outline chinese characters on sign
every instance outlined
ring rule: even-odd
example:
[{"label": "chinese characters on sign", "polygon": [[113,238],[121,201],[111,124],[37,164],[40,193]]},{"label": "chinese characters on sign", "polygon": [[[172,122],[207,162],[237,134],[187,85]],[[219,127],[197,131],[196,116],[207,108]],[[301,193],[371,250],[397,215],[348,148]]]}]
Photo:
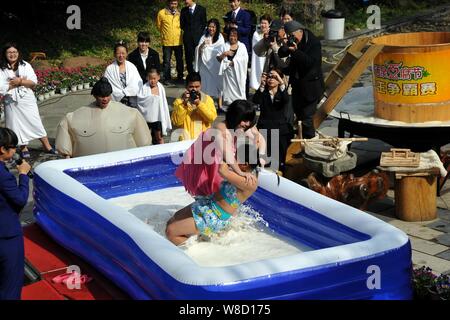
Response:
[{"label": "chinese characters on sign", "polygon": [[[418,80],[422,80],[426,77],[430,75],[424,67],[417,66],[411,67],[403,66],[402,62],[398,63],[390,62],[383,65],[374,65],[374,74],[377,79],[375,87],[378,93],[383,94],[395,95],[412,96],[418,96],[437,95],[437,86],[435,82],[431,82],[417,83]],[[396,83],[399,81],[405,81],[405,83]]]}]

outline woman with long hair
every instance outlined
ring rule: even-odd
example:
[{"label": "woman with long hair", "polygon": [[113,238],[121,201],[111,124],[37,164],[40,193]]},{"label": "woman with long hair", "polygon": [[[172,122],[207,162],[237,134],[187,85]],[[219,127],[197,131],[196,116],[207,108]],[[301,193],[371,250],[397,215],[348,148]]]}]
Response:
[{"label": "woman with long hair", "polygon": [[194,71],[199,72],[202,80],[202,91],[214,98],[218,99],[219,109],[221,106],[222,80],[219,74],[220,64],[216,58],[219,49],[224,43],[224,39],[221,33],[220,24],[217,19],[212,19],[208,21],[205,33],[201,38],[198,45],[195,50]]},{"label": "woman with long hair", "polygon": [[22,157],[29,158],[30,154],[27,148],[29,142],[36,139],[40,140],[46,152],[56,154],[48,140],[46,131],[41,120],[35,96],[33,90],[36,86],[38,81],[35,72],[30,64],[22,59],[21,53],[18,47],[15,43],[7,43],[2,50],[0,60],[0,95],[4,95],[5,115],[6,127],[14,131],[18,137],[18,143],[22,153]]}]

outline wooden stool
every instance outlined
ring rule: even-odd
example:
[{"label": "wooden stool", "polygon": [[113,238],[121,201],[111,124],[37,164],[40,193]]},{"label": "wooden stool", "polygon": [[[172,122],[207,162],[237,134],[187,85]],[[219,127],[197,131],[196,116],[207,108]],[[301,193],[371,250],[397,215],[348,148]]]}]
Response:
[{"label": "wooden stool", "polygon": [[395,175],[395,210],[398,218],[405,221],[425,221],[437,219],[436,197],[437,183],[437,176],[440,174],[438,169],[432,169],[419,172],[397,172]]}]

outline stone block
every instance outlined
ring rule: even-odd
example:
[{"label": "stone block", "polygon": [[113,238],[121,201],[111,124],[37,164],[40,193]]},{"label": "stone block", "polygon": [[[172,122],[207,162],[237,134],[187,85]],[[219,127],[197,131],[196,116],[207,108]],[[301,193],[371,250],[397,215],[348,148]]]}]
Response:
[{"label": "stone block", "polygon": [[411,245],[412,245],[412,249],[426,254],[433,255],[433,256],[442,253],[446,251],[449,251],[450,247],[442,245],[437,243],[425,240],[414,237],[410,237]]},{"label": "stone block", "polygon": [[415,267],[427,266],[431,268],[435,273],[441,274],[449,271],[450,269],[450,261],[430,255],[426,254],[413,250],[412,253],[412,260]]}]

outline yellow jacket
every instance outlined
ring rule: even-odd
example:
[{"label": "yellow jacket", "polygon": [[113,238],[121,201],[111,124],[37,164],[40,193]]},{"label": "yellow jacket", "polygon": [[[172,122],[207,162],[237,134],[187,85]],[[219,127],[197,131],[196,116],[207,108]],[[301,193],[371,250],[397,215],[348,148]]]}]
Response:
[{"label": "yellow jacket", "polygon": [[214,104],[213,99],[209,96],[201,92],[202,99],[197,108],[193,108],[191,104],[184,105],[183,100],[180,98],[176,99],[173,104],[173,111],[171,115],[172,124],[176,127],[184,129],[184,133],[180,135],[179,140],[183,140],[196,139],[201,133],[208,129],[217,117],[217,113]]},{"label": "yellow jacket", "polygon": [[156,25],[161,35],[162,39],[162,46],[178,46],[182,45],[182,33],[180,25],[180,13],[177,9],[176,15],[172,15],[169,10],[166,8],[159,11],[157,17],[156,21]]}]

